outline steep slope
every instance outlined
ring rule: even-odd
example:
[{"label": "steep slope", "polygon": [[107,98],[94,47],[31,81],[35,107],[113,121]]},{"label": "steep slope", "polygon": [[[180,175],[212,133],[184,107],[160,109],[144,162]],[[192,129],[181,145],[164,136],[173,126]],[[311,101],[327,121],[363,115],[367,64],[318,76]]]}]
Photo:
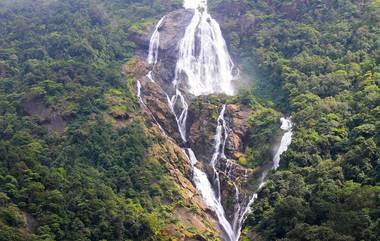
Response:
[{"label": "steep slope", "polygon": [[292,144],[281,161],[280,168],[258,195],[258,201],[254,203],[252,216],[247,221],[245,240],[329,240],[376,240],[380,239],[379,228],[378,204],[379,182],[379,125],[378,116],[379,96],[379,46],[380,6],[378,1],[295,1],[214,1],[211,7],[224,30],[234,54],[239,55],[242,63],[252,74],[256,74],[256,86],[253,90],[256,95],[275,100],[281,108],[291,113],[294,124],[294,138]]},{"label": "steep slope", "polygon": [[[132,78],[140,72],[144,72],[144,67],[140,66],[131,73],[125,67],[123,76],[120,70],[122,63],[134,64],[130,56],[139,49],[127,39],[144,23],[138,22],[143,17],[155,16],[160,5],[155,5],[151,12],[146,12],[145,8],[150,1],[131,4],[115,1],[104,4],[100,1],[35,1],[33,7],[26,1],[1,1],[0,14],[1,21],[0,81],[0,240],[167,240],[171,238],[186,240],[216,240],[218,236],[213,219],[198,197],[194,188],[185,176],[189,174],[189,162],[178,147],[169,142],[154,128],[148,129],[150,122],[145,123],[137,100]],[[171,3],[164,3],[167,9],[179,7]]]},{"label": "steep slope", "polygon": [[[374,240],[380,240],[379,200],[380,86],[379,47],[380,5],[378,0],[350,0],[328,1],[228,0],[208,1],[148,0],[135,1],[127,0],[35,0],[2,0],[0,4],[0,240],[238,240],[243,222],[242,240]],[[289,121],[281,118],[280,110],[290,116],[293,126],[289,129]],[[293,142],[282,156],[280,150],[286,150],[291,134]],[[253,206],[251,215],[245,220],[249,206]],[[270,170],[280,165],[276,173]]]},{"label": "steep slope", "polygon": [[[238,98],[233,99],[221,94],[231,94],[237,90],[232,87],[233,81],[238,81],[238,72],[230,57],[218,24],[207,12],[207,1],[200,1],[195,8],[191,5],[186,9],[187,4],[185,0],[184,5],[185,9],[168,13],[158,20],[154,28],[147,28],[148,34],[143,32],[136,39],[140,40],[149,38],[143,36],[150,34],[150,43],[142,46],[149,46],[147,60],[151,68],[142,76],[136,78],[137,94],[143,110],[147,112],[151,122],[155,123],[161,130],[164,136],[183,148],[193,166],[193,173],[189,178],[200,193],[205,203],[216,217],[223,235],[223,240],[238,240],[240,233],[240,229],[251,204],[255,197],[255,192],[259,187],[271,167],[270,160],[271,152],[267,151],[258,166],[251,164],[255,169],[240,164],[240,159],[244,160],[246,151],[252,148],[251,143],[256,140],[250,136],[255,130],[249,124],[255,116],[259,117],[261,109],[269,115],[271,123],[270,127],[275,126],[278,113],[268,110],[256,103],[249,105],[245,104]],[[275,137],[276,129],[271,129],[265,136],[265,144],[271,145]],[[263,145],[259,143],[254,149]],[[259,107],[255,111],[250,108]],[[217,94],[212,97],[206,95]]]}]

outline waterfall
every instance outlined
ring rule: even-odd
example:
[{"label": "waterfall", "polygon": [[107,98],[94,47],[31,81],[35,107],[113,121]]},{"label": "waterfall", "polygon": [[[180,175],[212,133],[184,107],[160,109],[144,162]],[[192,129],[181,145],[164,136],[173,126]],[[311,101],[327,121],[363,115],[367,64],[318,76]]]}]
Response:
[{"label": "waterfall", "polygon": [[160,34],[159,29],[162,24],[163,20],[164,20],[165,16],[161,18],[155,27],[155,28],[150,40],[148,58],[148,63],[151,64],[155,65],[157,63],[158,59],[158,53],[160,41]]},{"label": "waterfall", "polygon": [[226,218],[224,210],[219,198],[216,195],[208,178],[206,174],[194,165],[198,162],[194,153],[191,149],[187,149],[188,155],[193,168],[193,180],[197,189],[200,193],[207,206],[213,210],[217,216],[219,222],[221,226],[225,232],[227,236],[228,240],[232,241],[235,240],[234,233],[230,224]]},{"label": "waterfall", "polygon": [[214,137],[215,144],[214,145],[214,152],[210,163],[213,169],[214,173],[214,186],[216,186],[216,191],[219,201],[221,201],[221,196],[220,183],[218,170],[216,169],[216,165],[218,160],[221,155],[224,157],[224,148],[227,137],[227,129],[226,124],[224,118],[226,107],[224,104],[220,113],[217,120],[217,124],[216,133]]},{"label": "waterfall", "polygon": [[[176,120],[181,137],[184,143],[185,141],[186,143],[186,124],[188,109],[188,105],[184,96],[180,90],[176,89],[176,94],[171,98],[167,95],[166,94],[169,106],[176,119]],[[176,111],[176,107],[179,99],[180,103],[180,112],[179,116]]]},{"label": "waterfall", "polygon": [[175,72],[175,78],[173,84],[176,86],[184,82],[188,87],[190,93],[197,96],[215,93],[224,93],[232,96],[234,92],[232,85],[234,65],[228,52],[228,50],[219,25],[210,15],[207,11],[207,0],[201,0],[195,1],[187,0],[184,3],[184,7],[194,9],[194,14],[190,23],[185,32],[185,34],[179,45],[179,57],[177,61]]},{"label": "waterfall", "polygon": [[205,8],[207,5],[207,4],[206,0],[184,0],[184,2],[183,7],[189,9],[195,9],[201,7]]},{"label": "waterfall", "polygon": [[[221,33],[219,25],[205,12],[201,13],[199,7],[206,9],[206,1],[202,0],[198,1],[185,1],[184,8],[194,8],[194,15],[189,26],[187,28],[184,36],[179,45],[179,55],[176,66],[175,75],[173,82],[175,89],[175,95],[171,97],[167,96],[169,106],[176,119],[178,128],[183,142],[186,142],[186,124],[188,109],[188,105],[185,97],[179,89],[180,77],[184,72],[187,76],[187,83],[189,86],[189,93],[197,95],[223,92],[229,95],[233,93],[231,85],[233,64],[227,50],[226,45]],[[211,161],[215,176],[214,183],[218,186],[216,194],[205,172],[195,166],[197,160],[193,151],[189,148],[186,149],[187,155],[192,166],[193,170],[193,181],[202,198],[208,207],[215,212],[221,227],[225,233],[227,240],[231,241],[235,240],[235,233],[226,217],[224,209],[221,203],[221,197],[219,175],[215,166],[219,156],[225,157],[224,152],[224,148],[227,137],[227,129],[224,117],[226,107],[224,104],[218,119],[216,135],[215,136],[215,151]],[[197,42],[199,42],[201,55],[194,57],[191,53],[195,48]],[[191,60],[195,58],[195,62]]]},{"label": "waterfall", "polygon": [[[186,101],[190,94],[197,96],[218,93],[233,95],[234,91],[232,84],[234,77],[234,67],[219,25],[207,12],[207,0],[184,0],[184,8],[193,10],[194,14],[190,23],[187,27],[184,36],[178,44],[178,57],[175,69],[174,78],[172,82],[174,89],[174,95],[170,96],[165,92],[168,105],[175,118],[182,141],[185,145],[187,141],[186,124],[189,105]],[[234,180],[231,171],[234,162],[227,159],[225,153],[225,146],[230,130],[224,118],[226,110],[226,105],[222,105],[218,118],[214,138],[214,151],[209,163],[213,171],[213,177],[209,178],[205,172],[196,166],[198,161],[192,149],[188,148],[183,149],[190,162],[193,172],[193,182],[205,203],[215,214],[227,241],[239,241],[242,226],[250,210],[250,207],[257,198],[257,193],[253,194],[251,198],[242,202],[238,184]],[[226,160],[226,174],[229,183],[233,185],[235,191],[234,202],[234,213],[232,222],[228,222],[222,202],[222,193],[219,174],[217,167],[221,159]],[[151,36],[147,60],[153,70],[159,59],[160,29],[166,16],[164,16],[157,23]],[[290,119],[281,118],[281,129],[286,131],[282,139],[281,144],[273,160],[273,170],[278,167],[281,154],[286,151],[291,141],[292,133],[292,125]],[[137,81],[137,98],[145,108],[149,109],[145,104],[141,96],[142,92],[141,82]],[[257,191],[263,187],[265,179],[270,169],[263,172],[259,180],[259,186]],[[150,70],[146,77],[154,82],[154,75]],[[152,114],[153,119],[166,136],[165,132]],[[244,177],[248,177],[247,171]]]},{"label": "waterfall", "polygon": [[281,142],[279,148],[274,157],[273,162],[273,169],[277,169],[279,167],[280,159],[281,154],[285,152],[288,148],[288,147],[291,143],[292,137],[292,123],[290,119],[282,118],[281,119],[281,124],[282,122],[281,129],[285,131],[286,131],[281,140]]},{"label": "waterfall", "polygon": [[[251,206],[257,198],[258,196],[256,191],[252,196],[242,213],[240,213],[239,213],[238,218],[235,223],[234,221],[235,240],[233,241],[238,241],[240,237],[241,233],[242,227],[247,217],[247,216],[251,211]],[[259,185],[257,191],[258,191],[263,187],[265,183],[264,180],[268,173],[268,170],[265,170],[262,174],[259,180]],[[241,212],[241,208],[240,211]]]},{"label": "waterfall", "polygon": [[[281,118],[281,126],[280,128],[285,132],[282,137],[280,145],[273,159],[273,163],[271,169],[275,170],[279,167],[280,159],[281,155],[286,151],[291,143],[292,139],[292,123],[290,118]],[[236,240],[239,240],[239,238],[241,234],[241,229],[243,224],[247,217],[247,216],[251,211],[250,207],[258,197],[257,193],[265,184],[265,179],[268,174],[269,170],[268,169],[263,171],[259,180],[259,185],[257,191],[252,196],[247,206],[241,215],[240,219],[238,223],[238,228],[234,229],[236,234]]]},{"label": "waterfall", "polygon": [[[215,142],[214,147],[214,153],[211,160],[210,165],[212,166],[214,173],[213,179],[216,190],[218,201],[221,202],[221,194],[219,173],[216,168],[217,162],[220,158],[225,159],[226,163],[226,168],[225,173],[227,177],[229,182],[233,185],[235,191],[234,204],[234,215],[232,223],[228,223],[233,231],[233,235],[230,235],[229,237],[231,241],[238,241],[240,234],[242,225],[245,219],[246,214],[249,210],[249,206],[252,204],[254,199],[251,199],[246,206],[241,205],[240,200],[240,192],[238,186],[234,180],[231,174],[231,170],[232,162],[226,158],[225,151],[225,147],[229,132],[229,129],[225,120],[224,117],[226,109],[226,105],[222,105],[222,108],[219,115],[217,120],[217,124],[216,133],[214,137]],[[264,183],[264,179],[267,173],[263,174],[260,180],[259,188],[261,188]]]},{"label": "waterfall", "polygon": [[[157,63],[158,59],[158,55],[160,42],[160,34],[159,29],[161,26],[165,18],[165,16],[163,16],[158,22],[155,27],[154,30],[154,31],[150,39],[148,56],[147,60],[148,64],[153,65],[153,69]],[[152,71],[149,71],[147,75],[146,75],[153,83],[154,81],[152,74]]]},{"label": "waterfall", "polygon": [[137,84],[137,96],[138,100],[141,100],[141,83],[138,79]]}]

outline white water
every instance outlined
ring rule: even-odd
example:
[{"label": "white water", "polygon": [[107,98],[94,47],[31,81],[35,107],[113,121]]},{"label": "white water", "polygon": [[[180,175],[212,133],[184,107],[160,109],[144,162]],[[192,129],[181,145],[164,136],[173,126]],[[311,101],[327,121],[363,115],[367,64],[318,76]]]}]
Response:
[{"label": "white water", "polygon": [[243,211],[239,216],[238,221],[237,219],[236,224],[234,221],[235,240],[233,241],[238,241],[240,237],[242,229],[242,227],[248,215],[251,211],[251,206],[257,198],[258,197],[257,192],[263,187],[265,183],[264,180],[268,173],[268,171],[264,171],[261,176],[259,181],[259,185],[257,190],[256,193],[253,194],[247,205]]},{"label": "white water", "polygon": [[195,184],[203,199],[207,206],[213,210],[217,216],[219,222],[228,237],[229,240],[234,240],[234,232],[230,224],[226,218],[225,215],[224,209],[221,203],[219,198],[217,198],[210,182],[206,174],[194,165],[198,162],[194,153],[191,149],[187,149],[189,158],[193,168],[193,180]]},{"label": "white water", "polygon": [[204,7],[204,9],[207,5],[207,1],[205,0],[184,0],[184,2],[183,7],[189,9],[195,9],[200,7]]},{"label": "white water", "polygon": [[141,83],[138,79],[137,84],[137,96],[140,101],[141,98]]},{"label": "white water", "polygon": [[[176,120],[181,137],[184,142],[186,142],[186,123],[188,111],[188,105],[184,96],[181,92],[180,90],[176,89],[176,94],[171,98],[167,95],[166,94],[169,106],[176,119]],[[179,105],[180,110],[179,112],[180,114],[178,115],[176,110],[176,106],[177,106]]]},{"label": "white water", "polygon": [[213,182],[214,180],[214,186],[216,186],[217,199],[218,198],[220,202],[221,200],[221,196],[220,183],[218,170],[216,168],[217,162],[220,156],[224,156],[224,151],[225,141],[227,137],[227,130],[224,118],[226,107],[227,106],[223,105],[217,120],[217,124],[216,133],[214,137],[215,144],[214,145],[214,151],[210,164],[212,166],[214,173]]},{"label": "white water", "polygon": [[145,76],[149,78],[148,79],[152,81],[153,82],[155,82],[152,75],[152,71],[149,71],[147,75]]},{"label": "white water", "polygon": [[174,83],[175,87],[185,81],[189,88],[188,92],[197,96],[202,95],[206,95],[214,93],[224,93],[232,96],[234,92],[232,85],[234,65],[228,52],[226,44],[221,32],[219,24],[213,19],[207,11],[207,0],[198,0],[194,1],[188,0],[184,0],[184,7],[194,9],[194,15],[190,23],[185,32],[185,34],[179,45],[179,57],[176,66]]},{"label": "white water", "polygon": [[[292,123],[290,118],[281,118],[281,126],[280,128],[285,131],[285,132],[281,140],[280,146],[279,147],[273,159],[273,164],[271,169],[276,170],[279,166],[281,154],[283,154],[288,148],[291,143],[292,139]],[[268,174],[268,170],[264,170],[262,174],[259,181],[259,185],[257,191],[253,195],[248,204],[246,208],[242,214],[238,223],[239,225],[237,229],[234,229],[236,233],[236,241],[239,240],[241,233],[241,229],[243,224],[247,217],[247,216],[251,211],[251,206],[257,198],[258,197],[257,192],[262,189],[262,188],[265,184],[265,179]]]},{"label": "white water", "polygon": [[[177,93],[171,98],[167,96],[169,105],[176,118],[179,131],[184,142],[186,142],[186,125],[188,105],[184,96],[177,88],[184,79],[189,87],[188,92],[197,96],[206,94],[217,93],[233,94],[232,82],[233,76],[232,71],[234,66],[229,54],[218,23],[207,13],[207,0],[184,0],[184,7],[194,9],[194,15],[179,45],[179,55],[176,66],[174,84]],[[214,172],[214,176],[213,180],[216,187],[216,192],[205,173],[195,166],[197,160],[194,153],[191,149],[187,149],[188,155],[193,168],[193,180],[204,201],[215,213],[221,226],[226,234],[226,239],[232,241],[236,240],[235,233],[225,214],[224,208],[221,203],[221,195],[219,174],[216,168],[217,161],[221,157],[225,158],[224,150],[228,134],[228,130],[224,117],[226,106],[223,105],[217,121],[217,127],[215,136],[214,153],[210,162]],[[178,101],[180,106],[178,115],[175,108]],[[237,185],[235,184],[237,200],[239,195]]]},{"label": "white water", "polygon": [[281,124],[282,122],[281,129],[285,131],[286,131],[281,140],[281,142],[279,148],[274,157],[273,162],[273,169],[277,169],[279,167],[280,159],[281,154],[285,152],[288,148],[288,147],[291,143],[292,137],[292,123],[290,119],[282,118],[281,119]]},{"label": "white water", "polygon": [[233,179],[233,176],[231,172],[233,164],[231,160],[226,159],[225,151],[225,147],[229,132],[226,121],[224,117],[226,109],[226,105],[223,105],[217,120],[217,124],[216,133],[214,137],[215,144],[214,145],[214,153],[211,160],[210,165],[212,166],[214,173],[213,182],[214,180],[214,187],[216,186],[217,197],[219,202],[221,202],[221,194],[219,173],[216,167],[217,161],[221,158],[226,160],[226,166],[225,173],[229,181],[233,186],[235,190],[234,205],[234,214],[233,218],[232,223],[227,223],[233,232],[229,237],[231,241],[235,241],[239,239],[241,226],[243,221],[244,221],[243,217],[245,216],[247,207],[241,205],[240,200],[240,192],[238,186]]},{"label": "white water", "polygon": [[148,63],[151,64],[155,65],[157,63],[158,59],[158,53],[160,41],[160,34],[159,29],[162,24],[163,20],[164,20],[165,16],[161,18],[155,27],[155,28],[150,40],[149,50],[148,57]]},{"label": "white water", "polygon": [[[224,93],[230,95],[234,94],[232,83],[234,66],[229,54],[218,23],[207,13],[207,0],[184,0],[184,8],[194,9],[194,15],[179,45],[179,56],[177,61],[174,80],[175,94],[171,98],[166,94],[169,106],[177,122],[178,130],[184,143],[186,143],[186,122],[188,114],[188,104],[186,100],[186,93],[182,93],[178,88],[183,81],[188,87],[187,92],[197,96],[215,93]],[[228,170],[232,164],[227,162],[226,173],[228,178],[232,183],[235,189],[235,200],[234,215],[232,225],[226,218],[224,207],[222,206],[219,174],[216,166],[221,158],[226,158],[224,151],[229,131],[224,117],[226,109],[224,104],[218,116],[214,147],[214,152],[210,164],[214,170],[213,185],[205,173],[196,166],[197,160],[193,151],[189,148],[185,150],[193,169],[193,181],[204,201],[215,213],[228,241],[239,241],[242,226],[253,203],[258,196],[255,192],[247,205],[239,202],[240,194],[238,185],[232,180],[232,176]],[[151,38],[148,57],[148,63],[155,66],[159,57],[160,34],[159,29],[165,19],[165,15],[157,24]],[[291,140],[291,121],[285,123],[281,118],[283,124],[281,128],[287,131],[284,136],[279,149],[273,161],[273,169],[277,168],[282,152],[286,150]],[[259,191],[263,186],[268,170],[262,173],[259,183]],[[141,83],[137,82],[137,93],[140,101],[145,106],[141,96]],[[154,83],[154,78],[151,71],[146,75]],[[161,127],[153,116],[160,129]]]},{"label": "white water", "polygon": [[[160,34],[159,29],[161,26],[165,18],[165,16],[161,18],[156,25],[153,33],[150,39],[149,49],[147,61],[149,64],[153,65],[153,69],[156,64],[158,60],[158,56],[160,40]],[[153,83],[154,81],[152,74],[152,71],[149,71],[147,75],[146,75]]]}]

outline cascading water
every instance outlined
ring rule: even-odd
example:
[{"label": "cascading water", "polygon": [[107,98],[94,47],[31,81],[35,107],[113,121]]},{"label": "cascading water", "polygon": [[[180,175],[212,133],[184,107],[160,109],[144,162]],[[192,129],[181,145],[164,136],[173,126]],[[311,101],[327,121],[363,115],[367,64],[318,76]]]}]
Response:
[{"label": "cascading water", "polygon": [[184,0],[184,7],[194,9],[194,15],[189,25],[186,30],[185,34],[179,45],[179,57],[177,62],[173,84],[176,86],[186,81],[190,93],[197,96],[215,93],[224,93],[232,96],[234,92],[232,85],[234,65],[228,52],[226,44],[221,32],[220,26],[210,15],[207,11],[207,0]]},{"label": "cascading water", "polygon": [[[162,17],[156,25],[153,33],[150,40],[148,56],[147,60],[149,64],[153,65],[153,69],[156,64],[157,64],[159,51],[160,39],[160,34],[159,29],[161,26],[165,18],[165,17],[166,16]],[[146,75],[153,83],[154,81],[152,74],[152,71],[149,71],[147,75]]]},{"label": "cascading water", "polygon": [[[171,97],[166,93],[168,105],[176,120],[179,133],[183,142],[187,142],[186,129],[186,124],[188,113],[187,93],[192,94],[196,96],[217,93],[223,93],[229,95],[234,93],[232,82],[234,78],[234,65],[228,52],[226,44],[221,32],[219,24],[213,19],[207,11],[207,0],[185,0],[183,6],[187,9],[193,9],[194,14],[190,23],[187,27],[184,36],[178,46],[178,56],[173,83],[175,94]],[[215,212],[218,221],[225,234],[225,241],[238,241],[243,223],[250,210],[250,206],[258,196],[255,192],[248,203],[240,204],[240,194],[238,185],[234,181],[229,169],[233,165],[232,161],[227,159],[224,151],[229,132],[224,116],[226,111],[226,105],[223,105],[218,117],[216,132],[214,138],[214,152],[209,163],[214,173],[211,183],[206,173],[196,166],[198,161],[193,151],[189,148],[184,149],[193,169],[193,181],[206,205]],[[220,180],[217,165],[220,159],[226,160],[226,174],[228,181],[232,183],[235,190],[235,205],[232,223],[228,222],[222,202]],[[150,40],[149,51],[147,60],[153,69],[159,60],[160,28],[165,19],[165,15],[156,25]],[[283,118],[281,128],[286,131],[278,151],[273,159],[273,169],[277,168],[280,160],[280,156],[287,148],[290,143],[292,134],[290,120]],[[144,107],[148,108],[141,97],[141,83],[137,81],[137,93],[138,99]],[[259,190],[264,184],[264,180],[270,170],[265,170],[259,181]],[[154,77],[151,70],[146,76],[154,83]],[[166,136],[166,134],[152,114],[154,120],[163,132]],[[183,86],[188,88],[186,93],[180,90]]]},{"label": "cascading water", "polygon": [[[291,143],[292,137],[292,123],[290,118],[281,118],[281,126],[280,128],[284,131],[285,131],[284,135],[282,137],[280,145],[277,150],[273,159],[272,169],[275,170],[279,167],[280,159],[281,155],[286,151]],[[251,211],[250,207],[258,197],[257,192],[253,194],[253,195],[245,209],[241,215],[238,224],[238,228],[234,229],[236,234],[236,240],[239,240],[241,233],[241,229],[244,222],[247,216],[250,212]],[[259,191],[265,184],[265,179],[268,174],[269,170],[267,169],[268,170],[264,170],[260,177],[259,184],[257,191]]]},{"label": "cascading water", "polygon": [[191,149],[187,149],[188,155],[193,168],[193,180],[198,190],[201,194],[203,199],[208,207],[209,207],[214,211],[217,216],[219,222],[227,236],[228,240],[235,241],[235,234],[230,224],[226,218],[224,209],[221,203],[219,198],[217,197],[207,176],[205,173],[195,166],[197,162],[198,162],[194,153]]},{"label": "cascading water", "polygon": [[141,82],[139,81],[137,81],[137,97],[140,102],[141,98],[141,87],[142,89]]},{"label": "cascading water", "polygon": [[[179,56],[176,67],[175,78],[173,81],[175,88],[175,95],[170,98],[168,94],[166,94],[169,106],[175,117],[182,140],[186,143],[186,123],[188,110],[188,106],[185,97],[178,88],[183,74],[187,75],[187,83],[190,87],[189,93],[196,95],[215,93],[220,93],[233,94],[233,90],[231,85],[233,64],[229,55],[218,24],[207,12],[207,2],[204,0],[194,1],[184,1],[184,7],[194,9],[194,15],[190,24],[187,28],[184,37],[179,46]],[[185,151],[193,168],[193,180],[202,197],[205,202],[215,213],[222,228],[225,233],[227,240],[235,241],[235,233],[226,217],[224,209],[221,203],[219,175],[216,169],[216,163],[219,157],[225,157],[224,150],[227,137],[227,129],[224,117],[226,106],[223,105],[218,121],[217,129],[215,137],[215,151],[211,161],[215,175],[215,184],[218,186],[216,194],[205,172],[195,166],[197,162],[194,152],[188,147]],[[159,29],[165,17],[165,15],[157,24],[151,37],[148,58],[148,63],[155,66],[158,60],[158,55],[160,36]],[[141,84],[138,80],[137,85],[137,93],[139,101],[146,107],[141,97]],[[152,81],[154,81],[151,70],[146,76]],[[195,56],[195,49],[198,45],[200,49],[199,55]]]},{"label": "cascading water", "polygon": [[[184,143],[185,141],[186,143],[186,124],[188,109],[188,105],[183,94],[182,94],[180,90],[176,89],[176,94],[171,98],[167,95],[166,94],[169,106],[176,119],[176,120],[181,137]],[[180,109],[179,113],[181,114],[177,115],[176,108],[178,101],[180,101],[179,105],[180,105],[179,109]]]},{"label": "cascading water", "polygon": [[184,0],[183,7],[187,9],[195,9],[201,7],[205,8],[207,4],[206,0]]},{"label": "cascading water", "polygon": [[281,129],[285,131],[286,131],[281,140],[281,142],[279,148],[274,157],[273,162],[273,169],[277,169],[279,167],[280,159],[281,154],[287,150],[289,145],[291,144],[292,136],[292,123],[290,119],[282,118],[281,119],[281,124],[282,122]]},{"label": "cascading water", "polygon": [[214,153],[213,155],[210,163],[213,169],[214,173],[214,186],[216,186],[216,191],[219,201],[221,201],[221,196],[220,183],[218,170],[216,169],[216,165],[218,160],[221,155],[224,156],[224,151],[225,141],[227,137],[227,130],[224,118],[226,107],[224,104],[220,113],[217,120],[217,124],[216,133],[214,137],[215,142],[214,147]]},{"label": "cascading water", "polygon": [[160,34],[159,29],[162,24],[162,23],[164,20],[165,16],[161,18],[155,27],[155,28],[150,40],[148,58],[148,63],[151,64],[155,65],[157,63],[158,59],[158,53],[160,41]]}]

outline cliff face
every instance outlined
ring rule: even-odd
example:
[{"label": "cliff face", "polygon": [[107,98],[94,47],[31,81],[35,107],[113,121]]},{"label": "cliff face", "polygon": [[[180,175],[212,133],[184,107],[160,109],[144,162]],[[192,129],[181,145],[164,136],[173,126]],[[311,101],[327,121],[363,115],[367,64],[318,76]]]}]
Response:
[{"label": "cliff face", "polygon": [[[158,30],[160,33],[160,38],[158,50],[160,56],[157,63],[152,67],[152,76],[166,92],[170,94],[174,91],[171,85],[174,78],[174,73],[178,55],[178,44],[184,35],[186,28],[189,24],[193,15],[193,10],[180,9],[169,13],[165,16],[161,25]],[[154,29],[154,25],[150,25],[145,28],[143,32],[139,32],[131,31],[131,40],[141,47],[141,52],[138,53],[145,57],[149,44],[150,38]]]},{"label": "cliff face", "polygon": [[[205,229],[201,226],[195,225],[201,232],[205,231],[217,233],[221,233],[216,218],[204,203],[192,180],[192,170],[189,160],[180,147],[190,147],[197,155],[199,162],[197,166],[208,174],[210,181],[213,176],[213,170],[210,163],[215,150],[215,134],[217,123],[217,118],[220,110],[219,103],[215,103],[208,97],[193,97],[189,107],[189,115],[187,123],[188,142],[184,144],[181,139],[175,119],[167,103],[166,94],[158,82],[153,82],[144,75],[137,78],[141,85],[141,98],[144,104],[140,103],[142,113],[148,125],[154,130],[156,135],[162,136],[163,143],[157,144],[152,154],[162,162],[182,191],[184,200],[196,209],[200,216],[188,211],[188,215],[178,215],[178,219],[192,227],[197,223],[203,223],[203,219],[212,225]],[[255,189],[258,176],[254,175],[254,170],[239,165],[239,158],[245,155],[245,141],[250,135],[251,127],[248,123],[253,111],[242,103],[236,102],[227,105],[225,117],[229,131],[226,141],[225,151],[226,157],[219,159],[216,167],[220,176],[222,201],[226,212],[227,219],[232,222],[238,207],[246,205]],[[183,233],[171,230],[171,234],[178,235],[182,237]],[[240,191],[240,196],[236,197],[236,186]],[[185,212],[179,208],[178,212]],[[226,98],[220,95],[221,99]]]},{"label": "cliff face", "polygon": [[171,85],[174,78],[174,73],[178,55],[178,44],[181,40],[184,35],[186,28],[189,24],[194,13],[190,10],[181,9],[170,13],[166,15],[164,20],[160,28],[160,40],[159,51],[160,57],[157,64],[154,66],[153,73],[155,80],[159,81],[165,89],[166,91],[171,92],[172,90]]},{"label": "cliff face", "polygon": [[[182,214],[177,217],[183,224],[192,226],[196,223],[212,223],[206,228],[200,224],[195,227],[201,231],[222,233],[215,215],[205,204],[196,188],[193,179],[192,167],[189,159],[182,148],[192,148],[198,160],[196,167],[206,173],[215,190],[219,189],[215,179],[215,173],[219,175],[221,203],[225,211],[228,222],[234,223],[239,215],[243,213],[257,187],[257,181],[259,177],[258,170],[254,170],[240,164],[240,159],[246,156],[247,140],[254,133],[250,121],[255,111],[250,107],[237,98],[233,99],[224,95],[202,96],[192,96],[183,86],[181,90],[187,103],[186,136],[185,141],[181,138],[177,121],[173,111],[182,110],[183,106],[169,106],[168,99],[177,91],[172,83],[174,76],[178,55],[178,46],[193,15],[192,11],[186,10],[177,10],[166,15],[158,29],[160,35],[158,48],[159,56],[157,63],[151,66],[144,60],[145,55],[137,55],[123,67],[124,73],[138,73],[133,76],[137,89],[138,100],[141,112],[148,126],[155,130],[155,134],[163,137],[156,147],[152,154],[162,162],[182,191],[183,198],[187,204],[191,205],[195,208],[196,212],[188,212],[188,215],[182,215],[185,211],[180,208],[176,210]],[[222,104],[226,102],[224,116],[225,126],[223,151],[215,161],[216,165],[212,166],[212,160],[215,153],[217,140],[216,133]],[[136,41],[145,41],[154,27],[148,27],[146,32],[132,35]],[[170,230],[171,234],[178,236],[182,241],[183,233]],[[145,43],[140,46],[150,46]]]}]

